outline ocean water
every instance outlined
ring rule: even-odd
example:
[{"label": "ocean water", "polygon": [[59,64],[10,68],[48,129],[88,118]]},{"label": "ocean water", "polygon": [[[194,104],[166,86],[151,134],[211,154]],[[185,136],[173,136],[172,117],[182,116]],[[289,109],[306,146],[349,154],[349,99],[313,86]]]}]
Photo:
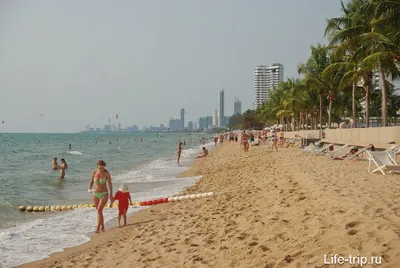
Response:
[{"label": "ocean water", "polygon": [[[68,211],[31,213],[18,211],[19,205],[32,206],[42,206],[88,204],[92,203],[92,197],[87,191],[91,173],[96,167],[97,160],[102,159],[107,163],[106,169],[110,171],[113,180],[114,194],[122,182],[128,183],[133,201],[139,201],[170,196],[193,184],[199,177],[176,179],[176,175],[189,168],[190,163],[201,151],[200,139],[204,135],[197,134],[164,134],[162,138],[155,134],[112,133],[106,134],[5,134],[0,135],[0,184],[2,190],[0,196],[0,267],[10,267],[44,258],[55,252],[90,241],[88,234],[94,231],[96,224],[96,216],[95,209],[91,208]],[[58,181],[59,172],[51,169],[52,156],[57,156],[59,164],[62,157],[68,164],[64,181]],[[178,137],[183,141],[183,135],[186,135],[186,144],[182,153],[180,166],[176,162],[176,150]],[[110,209],[104,208],[105,222],[117,217],[117,208]],[[141,208],[129,208],[129,214],[133,213]],[[210,148],[212,138],[208,137],[206,146]],[[72,144],[72,150],[68,150],[68,144]],[[137,139],[143,137],[142,143]]]}]

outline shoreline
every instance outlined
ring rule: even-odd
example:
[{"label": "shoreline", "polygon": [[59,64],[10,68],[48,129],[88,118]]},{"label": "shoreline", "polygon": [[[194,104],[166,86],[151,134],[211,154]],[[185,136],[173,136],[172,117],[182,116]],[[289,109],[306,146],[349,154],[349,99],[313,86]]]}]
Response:
[{"label": "shoreline", "polygon": [[251,146],[247,153],[236,143],[226,142],[208,158],[200,159],[187,174],[202,174],[203,178],[184,191],[189,194],[213,191],[215,197],[162,204],[140,211],[129,217],[128,226],[120,229],[116,228],[94,237],[93,241],[52,255],[46,259],[17,267],[199,267],[216,267],[220,268],[243,267],[291,268],[298,267],[324,267],[324,256],[332,254],[346,256],[379,257],[382,265],[370,265],[369,267],[395,268],[400,266],[400,182],[397,175],[385,176],[367,173],[368,161],[336,161],[310,154],[294,148],[278,148],[278,152],[271,153],[271,149],[264,146]]},{"label": "shoreline", "polygon": [[[99,245],[110,242],[120,230],[122,230],[127,227],[158,220],[164,220],[168,218],[154,218],[151,212],[155,209],[162,210],[162,207],[168,206],[168,202],[164,204],[157,204],[157,206],[146,206],[130,215],[127,216],[127,226],[123,228],[117,228],[117,217],[105,223],[106,232],[102,232],[97,234],[93,231],[86,234],[90,239],[90,241],[76,246],[65,248],[59,252],[55,252],[43,259],[22,264],[14,267],[26,268],[31,267],[42,267],[42,265],[50,262],[55,265],[60,262],[58,260],[66,255],[88,250]],[[191,160],[188,169],[179,173],[175,178],[179,179],[183,179],[202,175],[198,173],[198,168],[203,158],[195,158]],[[210,145],[210,156],[214,155],[211,153],[218,151],[219,147],[215,148],[214,145]],[[184,189],[174,195],[179,195],[184,193],[196,184],[194,184]]]}]

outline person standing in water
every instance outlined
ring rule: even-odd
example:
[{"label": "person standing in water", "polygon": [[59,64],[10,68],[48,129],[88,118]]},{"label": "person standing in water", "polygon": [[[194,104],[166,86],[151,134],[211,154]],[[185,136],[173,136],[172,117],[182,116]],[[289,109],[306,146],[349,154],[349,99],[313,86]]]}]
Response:
[{"label": "person standing in water", "polygon": [[59,167],[57,162],[57,158],[58,157],[54,156],[52,162],[52,169],[55,170],[53,171],[58,170]]},{"label": "person standing in water", "polygon": [[65,170],[66,170],[68,166],[64,158],[62,158],[61,161],[61,165],[59,167],[60,171],[60,175],[59,179],[62,180],[64,179],[65,175]]},{"label": "person standing in water", "polygon": [[177,156],[177,163],[179,164],[180,159],[182,150],[182,143],[180,142],[178,143]]},{"label": "person standing in water", "polygon": [[[92,171],[91,178],[88,188],[88,192],[93,194],[93,201],[95,205],[97,212],[97,227],[95,233],[99,233],[100,230],[105,232],[103,210],[110,197],[110,202],[113,203],[112,186],[112,181],[110,173],[105,169],[106,163],[102,160],[97,160],[97,170]],[[109,191],[108,191],[106,183],[108,183]],[[93,183],[95,186],[93,191],[92,189]]]},{"label": "person standing in water", "polygon": [[72,148],[71,144],[69,144],[69,150],[73,149]]}]

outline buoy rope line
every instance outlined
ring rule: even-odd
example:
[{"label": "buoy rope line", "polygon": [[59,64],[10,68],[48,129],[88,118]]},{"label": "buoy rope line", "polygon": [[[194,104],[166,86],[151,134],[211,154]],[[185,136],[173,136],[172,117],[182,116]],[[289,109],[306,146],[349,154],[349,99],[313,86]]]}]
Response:
[{"label": "buoy rope line", "polygon": [[[152,200],[144,201],[136,201],[129,205],[132,207],[149,206],[164,203],[173,202],[177,202],[192,199],[196,199],[216,196],[214,192],[208,192],[206,193],[190,194],[186,195],[174,196]],[[20,212],[40,212],[61,211],[72,210],[76,209],[89,208],[95,208],[95,204],[81,204],[77,205],[73,205],[51,206],[24,206],[22,205],[18,208]],[[118,207],[118,204],[113,204],[112,208]],[[111,208],[109,203],[104,207]]]}]

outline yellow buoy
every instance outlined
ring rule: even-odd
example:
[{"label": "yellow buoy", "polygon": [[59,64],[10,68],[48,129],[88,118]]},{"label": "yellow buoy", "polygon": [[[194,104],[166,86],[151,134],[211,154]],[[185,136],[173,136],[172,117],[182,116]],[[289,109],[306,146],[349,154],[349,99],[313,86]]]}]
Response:
[{"label": "yellow buoy", "polygon": [[56,209],[56,206],[50,206],[50,210],[53,211],[57,210]]},{"label": "yellow buoy", "polygon": [[42,207],[39,207],[38,211],[40,212],[44,212],[45,211],[45,207],[41,206]]},{"label": "yellow buoy", "polygon": [[19,211],[26,211],[27,208],[24,206],[19,206]]},{"label": "yellow buoy", "polygon": [[89,207],[94,208],[96,206],[94,204],[90,204]]},{"label": "yellow buoy", "polygon": [[55,209],[57,211],[61,211],[61,206],[56,206]]},{"label": "yellow buoy", "polygon": [[72,209],[77,209],[78,207],[78,205],[74,205],[73,204]]},{"label": "yellow buoy", "polygon": [[31,206],[29,206],[25,209],[29,212],[32,212],[33,211],[33,207]]},{"label": "yellow buoy", "polygon": [[72,209],[72,205],[68,205],[66,208],[67,210],[71,210]]},{"label": "yellow buoy", "polygon": [[51,207],[50,206],[46,206],[45,209],[46,213],[48,210],[49,212]]},{"label": "yellow buoy", "polygon": [[83,207],[82,203],[81,205],[80,203],[78,206],[79,209]]},{"label": "yellow buoy", "polygon": [[89,206],[86,204],[85,204],[81,207],[86,208]]},{"label": "yellow buoy", "polygon": [[63,205],[62,207],[61,205],[61,209],[62,211],[66,210],[67,206]]},{"label": "yellow buoy", "polygon": [[33,209],[34,212],[39,212],[39,207],[38,206],[34,206]]}]

